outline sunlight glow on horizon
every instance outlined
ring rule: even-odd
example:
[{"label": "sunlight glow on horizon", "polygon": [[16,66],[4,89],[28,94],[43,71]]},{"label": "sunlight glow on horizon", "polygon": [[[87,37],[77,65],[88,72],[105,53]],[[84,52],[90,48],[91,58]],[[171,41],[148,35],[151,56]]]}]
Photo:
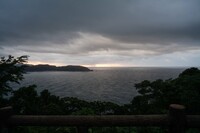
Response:
[{"label": "sunlight glow on horizon", "polygon": [[82,66],[89,67],[125,67],[125,65],[119,64],[95,64],[93,65],[84,65]]},{"label": "sunlight glow on horizon", "polygon": [[[87,65],[83,64],[84,65],[79,64],[75,64],[75,65],[78,65],[86,67],[126,67],[126,65],[118,64],[96,64],[92,65],[94,64]],[[41,62],[39,61],[28,61],[27,65],[28,64],[33,65],[39,65],[43,64],[44,65],[45,64],[57,66],[61,66],[74,65],[74,64],[68,64],[56,63]]]},{"label": "sunlight glow on horizon", "polygon": [[56,63],[43,62],[37,61],[28,61],[27,65],[28,64],[33,65],[39,65],[43,64],[44,65],[45,64],[57,66],[64,66],[64,64]]}]

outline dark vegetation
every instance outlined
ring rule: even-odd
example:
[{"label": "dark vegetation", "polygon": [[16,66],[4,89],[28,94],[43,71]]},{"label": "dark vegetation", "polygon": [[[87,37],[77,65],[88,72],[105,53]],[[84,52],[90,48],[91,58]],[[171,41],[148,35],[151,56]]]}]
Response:
[{"label": "dark vegetation", "polygon": [[70,71],[74,72],[79,71],[84,72],[93,71],[88,68],[83,66],[73,66],[75,65],[61,66],[59,67],[51,65],[46,64],[44,65],[40,64],[42,65],[25,65],[26,67],[25,66],[25,71],[31,72],[40,71]]},{"label": "dark vegetation", "polygon": [[[17,90],[12,90],[9,84],[13,82],[18,83],[23,79],[24,67],[23,63],[27,61],[27,56],[23,56],[16,58],[9,56],[7,59],[3,57],[0,62],[0,107],[8,106],[9,105],[13,106],[15,114],[52,115],[119,115],[124,115],[147,114],[166,114],[168,109],[169,104],[174,103],[185,105],[187,109],[187,114],[200,114],[200,70],[197,68],[191,68],[187,69],[180,74],[177,78],[173,79],[163,80],[159,79],[155,81],[151,82],[146,80],[142,82],[135,85],[135,86],[139,93],[139,95],[133,98],[133,99],[129,104],[123,105],[118,105],[114,103],[109,102],[97,101],[89,102],[75,98],[69,97],[61,98],[57,96],[51,94],[48,90],[44,90],[39,94],[37,93],[35,85],[20,88]],[[35,128],[31,127],[18,127],[14,132],[27,132],[31,133],[40,132],[46,133],[75,132],[75,128],[62,128],[54,127],[50,128],[40,127]],[[132,132],[164,132],[166,131],[159,128],[122,128],[116,127],[114,128],[93,128],[93,132],[97,133],[102,132],[118,132],[122,133],[131,131]],[[192,130],[192,132],[198,132],[198,130]],[[9,93],[10,97],[6,97]]]}]

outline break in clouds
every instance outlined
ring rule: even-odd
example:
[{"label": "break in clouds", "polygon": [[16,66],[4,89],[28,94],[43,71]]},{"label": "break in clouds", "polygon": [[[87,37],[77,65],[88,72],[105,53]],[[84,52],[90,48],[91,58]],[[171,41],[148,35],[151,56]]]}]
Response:
[{"label": "break in clouds", "polygon": [[17,56],[24,55],[30,55],[30,63],[47,63],[60,65],[77,64],[95,66],[95,64],[107,64],[123,66],[187,66],[200,66],[200,0],[194,0],[111,0],[53,0],[36,0],[32,1],[24,0],[13,1],[9,0],[0,0],[0,56],[4,56],[10,54]]}]

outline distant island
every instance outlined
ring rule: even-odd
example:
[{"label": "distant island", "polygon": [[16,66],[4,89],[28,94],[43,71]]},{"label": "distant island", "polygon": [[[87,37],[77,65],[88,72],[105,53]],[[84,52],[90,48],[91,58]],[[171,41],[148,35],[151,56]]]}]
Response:
[{"label": "distant island", "polygon": [[83,66],[70,65],[66,66],[59,66],[59,67],[52,65],[44,64],[40,64],[38,65],[26,65],[25,67],[25,71],[30,72],[36,72],[41,71],[39,72],[44,71],[64,71],[79,72],[86,72],[93,71],[88,68]]}]

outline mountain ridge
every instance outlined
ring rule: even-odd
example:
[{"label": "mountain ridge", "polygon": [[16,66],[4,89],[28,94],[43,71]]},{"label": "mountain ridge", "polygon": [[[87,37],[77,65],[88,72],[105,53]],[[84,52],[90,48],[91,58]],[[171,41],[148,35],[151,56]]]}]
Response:
[{"label": "mountain ridge", "polygon": [[54,65],[44,64],[34,65],[28,64],[30,65],[25,65],[25,71],[32,72],[36,72],[41,71],[39,72],[44,71],[68,71],[77,72],[75,71],[80,72],[85,72],[94,71],[86,67],[78,65],[72,65],[62,66],[58,66],[58,67]]}]

